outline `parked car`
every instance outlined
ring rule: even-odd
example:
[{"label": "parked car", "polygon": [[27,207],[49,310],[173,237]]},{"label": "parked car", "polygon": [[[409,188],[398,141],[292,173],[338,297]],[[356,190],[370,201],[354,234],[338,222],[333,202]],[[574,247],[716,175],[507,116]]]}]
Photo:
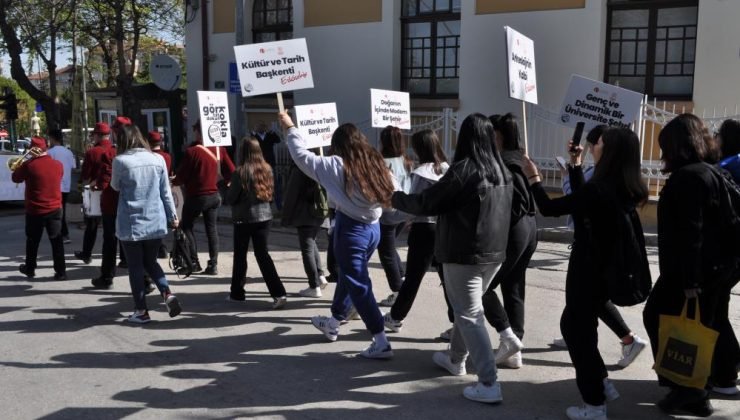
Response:
[{"label": "parked car", "polygon": [[21,154],[25,153],[30,147],[31,141],[31,139],[25,138],[21,138],[16,141],[16,145],[15,148],[16,152],[20,153]]}]

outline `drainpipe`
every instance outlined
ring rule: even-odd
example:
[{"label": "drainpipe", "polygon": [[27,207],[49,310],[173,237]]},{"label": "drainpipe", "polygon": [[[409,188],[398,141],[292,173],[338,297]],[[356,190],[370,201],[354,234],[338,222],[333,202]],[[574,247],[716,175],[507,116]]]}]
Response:
[{"label": "drainpipe", "polygon": [[202,53],[202,90],[209,90],[210,79],[209,76],[209,44],[208,40],[209,36],[208,25],[208,15],[207,10],[208,4],[207,0],[201,0],[201,31]]}]

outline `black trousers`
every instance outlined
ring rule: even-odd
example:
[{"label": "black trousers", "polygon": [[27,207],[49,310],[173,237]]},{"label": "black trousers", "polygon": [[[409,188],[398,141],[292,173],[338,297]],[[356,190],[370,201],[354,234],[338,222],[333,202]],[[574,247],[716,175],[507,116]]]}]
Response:
[{"label": "black trousers", "polygon": [[63,240],[61,233],[61,226],[62,210],[59,209],[52,212],[41,215],[36,215],[26,214],[26,224],[25,228],[26,238],[26,266],[29,272],[33,272],[37,266],[37,257],[39,244],[44,230],[46,231],[51,244],[54,270],[57,274],[66,274],[66,267],[64,255]]},{"label": "black trousers", "polygon": [[103,231],[103,242],[102,253],[101,276],[106,279],[112,279],[115,277],[116,269],[116,258],[119,244],[116,235],[115,227],[116,219],[116,215],[102,215]]},{"label": "black trousers", "polygon": [[[499,332],[511,327],[514,333],[521,339],[524,333],[526,271],[529,263],[537,247],[537,230],[535,216],[524,216],[510,228],[505,261],[482,298],[485,316],[490,324]],[[503,306],[494,289],[500,285],[503,301]]]},{"label": "black trousers", "polygon": [[[719,332],[712,363],[711,381],[719,386],[735,386],[738,376],[737,365],[740,361],[740,350],[738,346],[738,342],[728,317],[730,294],[735,281],[723,284],[711,284],[703,287],[698,297],[702,324]],[[657,355],[659,338],[659,318],[660,314],[679,316],[686,300],[682,286],[664,277],[659,277],[648,299],[643,312],[643,321],[650,340],[654,359]],[[659,376],[659,385],[674,388],[682,388],[664,377]],[[689,315],[693,317],[693,303],[689,302]]]},{"label": "black trousers", "polygon": [[423,278],[431,266],[433,259],[435,240],[435,229],[436,225],[433,223],[412,223],[408,237],[408,248],[406,270],[406,277],[401,286],[395,302],[391,309],[391,315],[394,320],[404,320],[408,314],[413,304]]},{"label": "black trousers", "polygon": [[83,238],[82,255],[87,258],[90,258],[97,238],[97,231],[100,224],[102,220],[102,216],[94,216],[88,217],[84,217],[85,225],[85,230]]},{"label": "black trousers", "polygon": [[394,292],[398,292],[400,290],[404,275],[405,275],[401,260],[396,248],[396,244],[395,240],[402,230],[405,224],[387,225],[380,223],[380,241],[377,248],[379,258],[387,278],[390,289]]},{"label": "black trousers", "polygon": [[333,234],[328,233],[331,231],[327,230],[328,245],[327,248],[327,270],[336,283],[339,276],[339,269],[338,264],[335,257],[333,243]]},{"label": "black trousers", "polygon": [[190,243],[190,250],[192,261],[199,261],[197,250],[197,246],[193,230],[195,219],[202,213],[208,242],[209,254],[209,258],[212,263],[216,264],[218,259],[219,245],[219,241],[217,227],[217,213],[221,203],[221,198],[218,192],[209,195],[190,197],[186,197],[183,205],[181,226]]},{"label": "black trousers", "polygon": [[321,265],[320,255],[316,241],[316,238],[320,229],[320,226],[299,226],[297,229],[299,244],[304,270],[308,279],[309,287],[314,288],[318,287],[319,281],[319,276],[324,275]]},{"label": "black trousers", "polygon": [[69,235],[68,227],[66,219],[66,210],[69,193],[62,192],[62,204],[61,231],[61,235],[66,239]]},{"label": "black trousers", "polygon": [[286,292],[277,272],[273,261],[268,252],[268,240],[270,229],[270,221],[255,223],[244,223],[234,224],[234,242],[232,278],[230,295],[235,300],[244,300],[245,293],[242,282],[247,272],[247,256],[250,240],[253,244],[253,251],[261,273],[270,293],[273,298],[285,296]]}]

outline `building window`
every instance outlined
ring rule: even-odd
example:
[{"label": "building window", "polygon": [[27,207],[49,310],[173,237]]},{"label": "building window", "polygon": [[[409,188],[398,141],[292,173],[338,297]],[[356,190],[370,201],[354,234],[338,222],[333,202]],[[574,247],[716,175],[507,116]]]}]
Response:
[{"label": "building window", "polygon": [[402,89],[420,97],[457,97],[459,90],[459,79],[460,15],[460,0],[403,0],[402,5],[402,64],[401,71]]},{"label": "building window", "polygon": [[253,42],[256,43],[292,39],[293,35],[292,16],[292,0],[255,0],[253,8]]},{"label": "building window", "polygon": [[661,99],[688,100],[692,99],[697,27],[698,1],[610,1],[608,9],[605,80],[609,83],[640,92]]}]

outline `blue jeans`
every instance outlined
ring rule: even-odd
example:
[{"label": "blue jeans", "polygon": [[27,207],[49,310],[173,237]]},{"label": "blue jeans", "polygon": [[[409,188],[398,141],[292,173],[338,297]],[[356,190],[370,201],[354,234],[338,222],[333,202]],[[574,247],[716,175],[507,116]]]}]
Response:
[{"label": "blue jeans", "polygon": [[338,320],[344,320],[351,305],[355,307],[366,327],[373,335],[382,332],[384,328],[383,316],[379,309],[372,290],[372,285],[368,271],[368,262],[377,247],[380,236],[379,223],[370,224],[359,222],[337,211],[334,232],[334,250],[339,269],[339,277],[332,304],[331,311],[334,318]]},{"label": "blue jeans", "polygon": [[147,310],[145,295],[145,273],[148,273],[154,283],[162,295],[170,293],[168,283],[165,277],[163,270],[157,261],[157,256],[159,248],[161,244],[161,239],[150,239],[152,240],[134,241],[121,241],[127,259],[130,284],[136,310]]}]

